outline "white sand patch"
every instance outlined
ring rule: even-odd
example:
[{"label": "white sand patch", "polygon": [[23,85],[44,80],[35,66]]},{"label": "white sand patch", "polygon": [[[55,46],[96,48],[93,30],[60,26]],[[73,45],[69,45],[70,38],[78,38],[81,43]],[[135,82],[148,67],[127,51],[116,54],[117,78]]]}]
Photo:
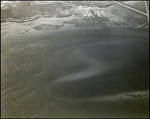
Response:
[{"label": "white sand patch", "polygon": [[9,36],[19,34],[23,34],[27,32],[28,30],[29,32],[30,27],[28,26],[24,27],[24,25],[21,25],[14,22],[14,23],[7,22],[6,24],[5,22],[5,25],[2,23],[3,24],[2,31],[3,34],[1,35],[5,35]]},{"label": "white sand patch", "polygon": [[55,2],[58,2],[56,1],[34,1],[35,4],[39,4],[43,5],[48,4]]}]

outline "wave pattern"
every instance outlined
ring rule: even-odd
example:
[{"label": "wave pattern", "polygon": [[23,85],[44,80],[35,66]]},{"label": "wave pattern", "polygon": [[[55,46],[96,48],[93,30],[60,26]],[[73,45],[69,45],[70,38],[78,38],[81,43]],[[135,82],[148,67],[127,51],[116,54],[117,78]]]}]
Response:
[{"label": "wave pattern", "polygon": [[[104,32],[97,28],[76,28],[61,29],[57,29],[57,31],[50,31],[42,32],[34,31],[25,35],[9,37],[2,37],[2,47],[1,51],[2,55],[2,88],[1,86],[2,94],[2,117],[113,117],[122,117],[120,116],[129,117],[148,117],[148,96],[149,84],[148,86],[149,78],[149,64],[149,41],[148,30],[140,30],[128,28],[110,28],[110,35],[103,35]],[[147,95],[143,97],[139,97],[128,98],[124,96],[127,93],[133,93],[138,94]]]}]

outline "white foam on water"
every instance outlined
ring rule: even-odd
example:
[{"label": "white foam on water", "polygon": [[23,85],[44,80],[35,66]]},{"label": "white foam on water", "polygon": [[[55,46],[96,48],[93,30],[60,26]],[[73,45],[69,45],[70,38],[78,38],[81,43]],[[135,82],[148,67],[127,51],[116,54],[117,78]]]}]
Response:
[{"label": "white foam on water", "polygon": [[87,98],[81,99],[81,101],[94,102],[109,101],[115,101],[120,100],[118,101],[131,100],[138,99],[149,98],[149,90],[144,90],[146,91],[137,91],[122,93],[114,95],[103,96],[99,96]]}]

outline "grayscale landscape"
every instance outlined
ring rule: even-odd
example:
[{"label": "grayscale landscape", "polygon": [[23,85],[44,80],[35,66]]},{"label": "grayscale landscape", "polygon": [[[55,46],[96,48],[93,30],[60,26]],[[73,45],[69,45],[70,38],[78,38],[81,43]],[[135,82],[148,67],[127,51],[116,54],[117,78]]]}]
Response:
[{"label": "grayscale landscape", "polygon": [[[129,117],[140,118],[149,117],[149,21],[146,10],[144,1],[120,1],[116,3],[115,1],[40,1],[11,1],[9,2],[1,1],[1,117],[6,118],[80,118],[111,117],[116,118],[121,117],[125,118]],[[120,5],[125,5],[143,12],[139,13],[122,6]]]}]

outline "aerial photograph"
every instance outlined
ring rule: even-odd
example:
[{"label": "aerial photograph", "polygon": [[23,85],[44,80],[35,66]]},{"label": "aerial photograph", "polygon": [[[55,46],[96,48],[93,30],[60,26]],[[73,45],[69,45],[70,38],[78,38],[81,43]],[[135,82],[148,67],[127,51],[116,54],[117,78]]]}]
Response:
[{"label": "aerial photograph", "polygon": [[116,1],[112,0],[86,1],[85,0],[79,1],[33,1],[16,1],[9,0],[5,1],[1,0],[1,5],[1,118],[149,118],[149,1],[142,1],[124,0]]}]

